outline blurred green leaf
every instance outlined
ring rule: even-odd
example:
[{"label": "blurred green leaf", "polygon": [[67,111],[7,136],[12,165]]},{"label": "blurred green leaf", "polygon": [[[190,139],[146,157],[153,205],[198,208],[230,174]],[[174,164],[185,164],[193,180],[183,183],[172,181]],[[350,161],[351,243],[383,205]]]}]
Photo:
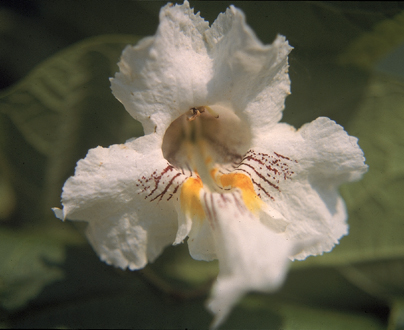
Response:
[{"label": "blurred green leaf", "polygon": [[385,260],[383,261],[358,265],[351,265],[339,268],[339,271],[349,280],[358,287],[373,296],[376,296],[384,299],[387,301],[392,301],[397,298],[404,297],[404,260]]},{"label": "blurred green leaf", "polygon": [[182,283],[192,288],[198,287],[214,280],[219,272],[218,262],[215,260],[210,262],[194,260],[190,255],[187,243],[166,248],[163,256],[157,259],[151,266],[157,272],[160,274],[164,274],[164,277],[177,282]]},{"label": "blurred green leaf", "polygon": [[[164,329],[207,328],[213,317],[205,310],[206,295],[190,299],[182,299],[180,295],[163,293],[141,275],[143,271],[132,272],[115,269],[99,261],[92,251],[74,248],[69,250],[65,264],[65,279],[46,287],[42,294],[32,303],[31,308],[12,316],[9,325],[17,328],[34,327],[101,328],[137,328]],[[305,329],[309,330],[316,329],[384,329],[383,321],[366,310],[357,310],[348,311],[354,303],[344,305],[344,310],[332,305],[333,296],[323,289],[330,285],[336,292],[344,286],[335,286],[334,278],[328,270],[320,282],[318,276],[314,282],[321,286],[316,291],[323,294],[322,299],[329,302],[320,307],[312,302],[293,300],[286,296],[250,294],[240,302],[220,329]],[[349,285],[345,290],[352,295],[356,294]],[[350,295],[345,295],[345,299],[352,299]],[[173,288],[184,288],[173,284]],[[306,287],[308,292],[314,288]],[[171,258],[164,253],[163,257]]]},{"label": "blurred green leaf", "polygon": [[311,308],[307,306],[296,306],[285,304],[280,304],[280,311],[283,316],[285,321],[284,326],[284,330],[294,330],[298,329],[305,330],[321,330],[325,329],[330,330],[360,329],[367,330],[385,329],[383,323],[374,317],[363,314],[322,310],[318,308]]},{"label": "blurred green leaf", "polygon": [[342,11],[348,14],[360,14],[364,15],[375,14],[383,14],[389,16],[394,16],[396,13],[404,8],[403,4],[400,2],[395,2],[391,1],[387,2],[371,1],[366,2],[360,1],[323,1],[322,0],[321,4],[326,7],[333,8],[336,10]]},{"label": "blurred green leaf", "polygon": [[388,328],[387,330],[403,330],[404,328],[404,300],[402,299],[398,299],[394,302],[393,306],[389,321]]},{"label": "blurred green leaf", "polygon": [[395,76],[404,81],[404,60],[403,62],[404,54],[404,43],[403,43],[393,51],[388,54],[377,63],[375,69],[378,71],[387,75]]},{"label": "blurred green leaf", "polygon": [[319,308],[339,310],[351,310],[352,312],[365,311],[369,313],[378,313],[383,314],[388,307],[388,303],[376,296],[370,294],[347,279],[338,269],[330,267],[310,267],[312,268],[292,269],[290,272],[285,283],[281,289],[272,294],[277,300]]},{"label": "blurred green leaf", "polygon": [[295,306],[286,304],[281,307],[281,312],[284,316],[285,322],[285,330],[307,329],[308,330],[321,330],[325,329],[330,330],[359,329],[367,330],[386,329],[382,322],[373,317],[362,314],[362,315],[353,313],[330,311],[320,309],[316,309],[304,306]]},{"label": "blurred green leaf", "polygon": [[77,235],[72,235],[68,234],[68,230],[61,235],[49,230],[40,232],[32,231],[20,231],[16,232],[2,228],[0,232],[0,303],[2,307],[10,310],[24,307],[30,300],[37,296],[45,286],[50,284],[63,278],[63,273],[60,266],[65,260],[64,244],[76,244],[82,241]]},{"label": "blurred green leaf", "polygon": [[97,115],[97,107],[101,105],[100,100],[88,100],[97,96],[104,100],[109,101],[108,97],[102,96],[102,92],[108,92],[107,96],[111,95],[110,90],[102,90],[105,85],[109,86],[108,77],[113,75],[117,68],[116,64],[123,49],[128,43],[136,43],[139,38],[131,36],[103,36],[83,41],[55,55],[40,65],[30,74],[14,87],[1,94],[1,112],[8,115],[29,144],[42,154],[47,156],[51,156],[57,140],[71,138],[72,128],[67,126],[66,120],[77,122],[77,117],[87,110]]},{"label": "blurred green leaf", "polygon": [[374,67],[375,63],[382,59],[387,54],[404,41],[404,10],[393,18],[384,20],[375,25],[372,31],[363,34],[358,38],[353,40],[344,52],[340,55],[339,59],[341,64],[352,64],[365,69],[370,69]]},{"label": "blurred green leaf", "polygon": [[101,262],[90,248],[72,246],[68,251],[66,259],[62,267],[64,271],[64,279],[47,286],[43,291],[26,309],[10,315],[7,326],[15,328],[118,328],[145,329],[164,329],[207,328],[212,317],[206,310],[204,306],[205,297],[194,299],[183,300],[175,295],[169,295],[156,289],[155,285],[142,275],[144,270],[134,272],[117,269]]},{"label": "blurred green leaf", "polygon": [[74,165],[78,159],[83,158],[89,148],[123,142],[130,137],[141,135],[142,131],[140,124],[131,118],[113,96],[110,91],[108,78],[115,73],[120,54],[125,45],[138,42],[139,37],[114,35],[93,38],[79,43],[55,55],[40,65],[17,85],[0,95],[0,110],[4,134],[8,137],[7,142],[0,146],[0,155],[3,160],[6,175],[11,178],[17,193],[17,200],[20,219],[31,222],[33,218],[47,219],[51,216],[50,207],[58,205],[62,186],[67,177],[73,174]]},{"label": "blurred green leaf", "polygon": [[7,177],[3,175],[2,171],[0,171],[0,221],[4,221],[5,220],[12,214],[15,209],[16,203],[15,194],[12,186],[10,182],[11,181],[7,179]]},{"label": "blurred green leaf", "polygon": [[[298,52],[305,57],[324,58],[325,55],[334,57],[346,48],[351,40],[355,40],[365,32],[371,30],[374,24],[400,12],[404,8],[398,4],[385,5],[385,3],[373,5],[369,2],[361,6],[361,10],[356,9],[354,3],[344,2],[335,3],[322,1],[300,2],[264,1],[239,1],[235,3],[231,1],[191,1],[191,7],[195,7],[195,12],[200,11],[201,16],[213,23],[219,12],[223,12],[232,4],[242,9],[246,16],[247,22],[264,43],[271,43],[278,33],[284,35],[295,49],[290,57],[295,58],[294,53]],[[156,13],[158,7],[165,4],[153,1],[150,5],[147,1],[139,3],[145,9],[152,7]],[[183,1],[174,1],[181,4]]]},{"label": "blurred green leaf", "polygon": [[228,321],[224,323],[221,329],[270,329],[299,330],[343,330],[347,329],[364,330],[377,330],[386,329],[381,321],[375,317],[364,313],[357,313],[342,311],[336,311],[319,308],[315,308],[302,304],[292,304],[280,301],[275,301],[267,296],[251,295],[235,308]]}]

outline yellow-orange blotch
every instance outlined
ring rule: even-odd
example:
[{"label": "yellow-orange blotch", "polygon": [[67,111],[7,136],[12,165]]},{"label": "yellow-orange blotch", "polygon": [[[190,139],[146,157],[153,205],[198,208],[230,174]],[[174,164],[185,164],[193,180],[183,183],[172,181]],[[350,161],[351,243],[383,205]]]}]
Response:
[{"label": "yellow-orange blotch", "polygon": [[257,214],[261,208],[263,202],[261,200],[255,191],[251,179],[247,176],[241,173],[231,173],[227,174],[222,174],[219,178],[221,184],[224,188],[228,187],[233,188],[239,188],[242,192],[243,201],[247,207],[252,213]]},{"label": "yellow-orange blotch", "polygon": [[203,187],[202,181],[199,177],[197,178],[190,177],[184,182],[182,186],[180,199],[181,201],[181,206],[183,210],[186,215],[192,218],[197,218],[201,220],[205,218],[205,213],[202,205],[200,199],[200,191]]}]

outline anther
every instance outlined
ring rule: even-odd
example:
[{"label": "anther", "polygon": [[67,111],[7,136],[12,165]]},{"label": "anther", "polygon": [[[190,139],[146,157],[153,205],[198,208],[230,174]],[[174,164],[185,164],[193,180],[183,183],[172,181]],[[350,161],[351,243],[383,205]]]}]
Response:
[{"label": "anther", "polygon": [[192,121],[194,120],[201,115],[201,113],[205,112],[205,108],[204,107],[200,107],[196,108],[194,107],[189,110],[192,112],[192,115],[188,117],[187,118],[188,121]]},{"label": "anther", "polygon": [[198,107],[194,107],[190,109],[190,110],[192,114],[189,116],[187,118],[188,121],[193,121],[203,113],[206,111],[215,118],[219,118],[219,116],[213,109],[208,106],[202,106]]}]

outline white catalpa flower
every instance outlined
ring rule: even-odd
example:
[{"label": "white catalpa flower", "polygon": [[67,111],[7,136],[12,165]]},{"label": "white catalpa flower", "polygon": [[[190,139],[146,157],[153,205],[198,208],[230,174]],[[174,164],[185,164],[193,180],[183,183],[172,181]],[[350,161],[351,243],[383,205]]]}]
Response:
[{"label": "white catalpa flower", "polygon": [[88,222],[86,234],[93,247],[103,261],[121,268],[140,269],[157,258],[166,246],[187,241],[193,259],[208,261],[218,259],[220,271],[209,302],[209,308],[215,315],[214,327],[221,323],[240,297],[250,290],[270,291],[279,287],[285,278],[289,259],[300,259],[330,251],[347,230],[345,205],[337,190],[339,184],[360,179],[367,168],[356,138],[348,136],[341,126],[327,118],[319,118],[297,130],[288,124],[280,123],[285,97],[289,94],[288,57],[291,48],[283,36],[278,36],[272,45],[263,45],[247,25],[243,13],[233,6],[219,16],[211,26],[190,8],[186,0],[183,5],[167,5],[161,9],[159,26],[155,36],[143,39],[135,46],[126,47],[119,63],[120,70],[111,81],[113,93],[131,115],[143,124],[145,136],[106,148],[98,147],[89,151],[85,159],[79,161],[74,175],[65,182],[62,197],[63,210],[53,209],[58,218]]}]

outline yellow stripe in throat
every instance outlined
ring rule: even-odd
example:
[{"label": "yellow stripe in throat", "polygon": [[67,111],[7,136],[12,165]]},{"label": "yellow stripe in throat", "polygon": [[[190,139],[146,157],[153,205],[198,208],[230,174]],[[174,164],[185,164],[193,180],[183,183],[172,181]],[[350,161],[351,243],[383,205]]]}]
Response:
[{"label": "yellow stripe in throat", "polygon": [[203,187],[202,181],[199,177],[197,178],[190,177],[182,184],[181,191],[180,199],[181,203],[181,207],[185,214],[193,219],[197,218],[201,220],[205,218],[205,213],[202,205],[200,199],[200,191]]},{"label": "yellow stripe in throat", "polygon": [[231,173],[227,174],[223,174],[218,178],[223,188],[239,188],[241,191],[243,200],[247,208],[254,214],[259,213],[263,203],[259,196],[256,194],[251,178],[244,174],[240,173]]}]

